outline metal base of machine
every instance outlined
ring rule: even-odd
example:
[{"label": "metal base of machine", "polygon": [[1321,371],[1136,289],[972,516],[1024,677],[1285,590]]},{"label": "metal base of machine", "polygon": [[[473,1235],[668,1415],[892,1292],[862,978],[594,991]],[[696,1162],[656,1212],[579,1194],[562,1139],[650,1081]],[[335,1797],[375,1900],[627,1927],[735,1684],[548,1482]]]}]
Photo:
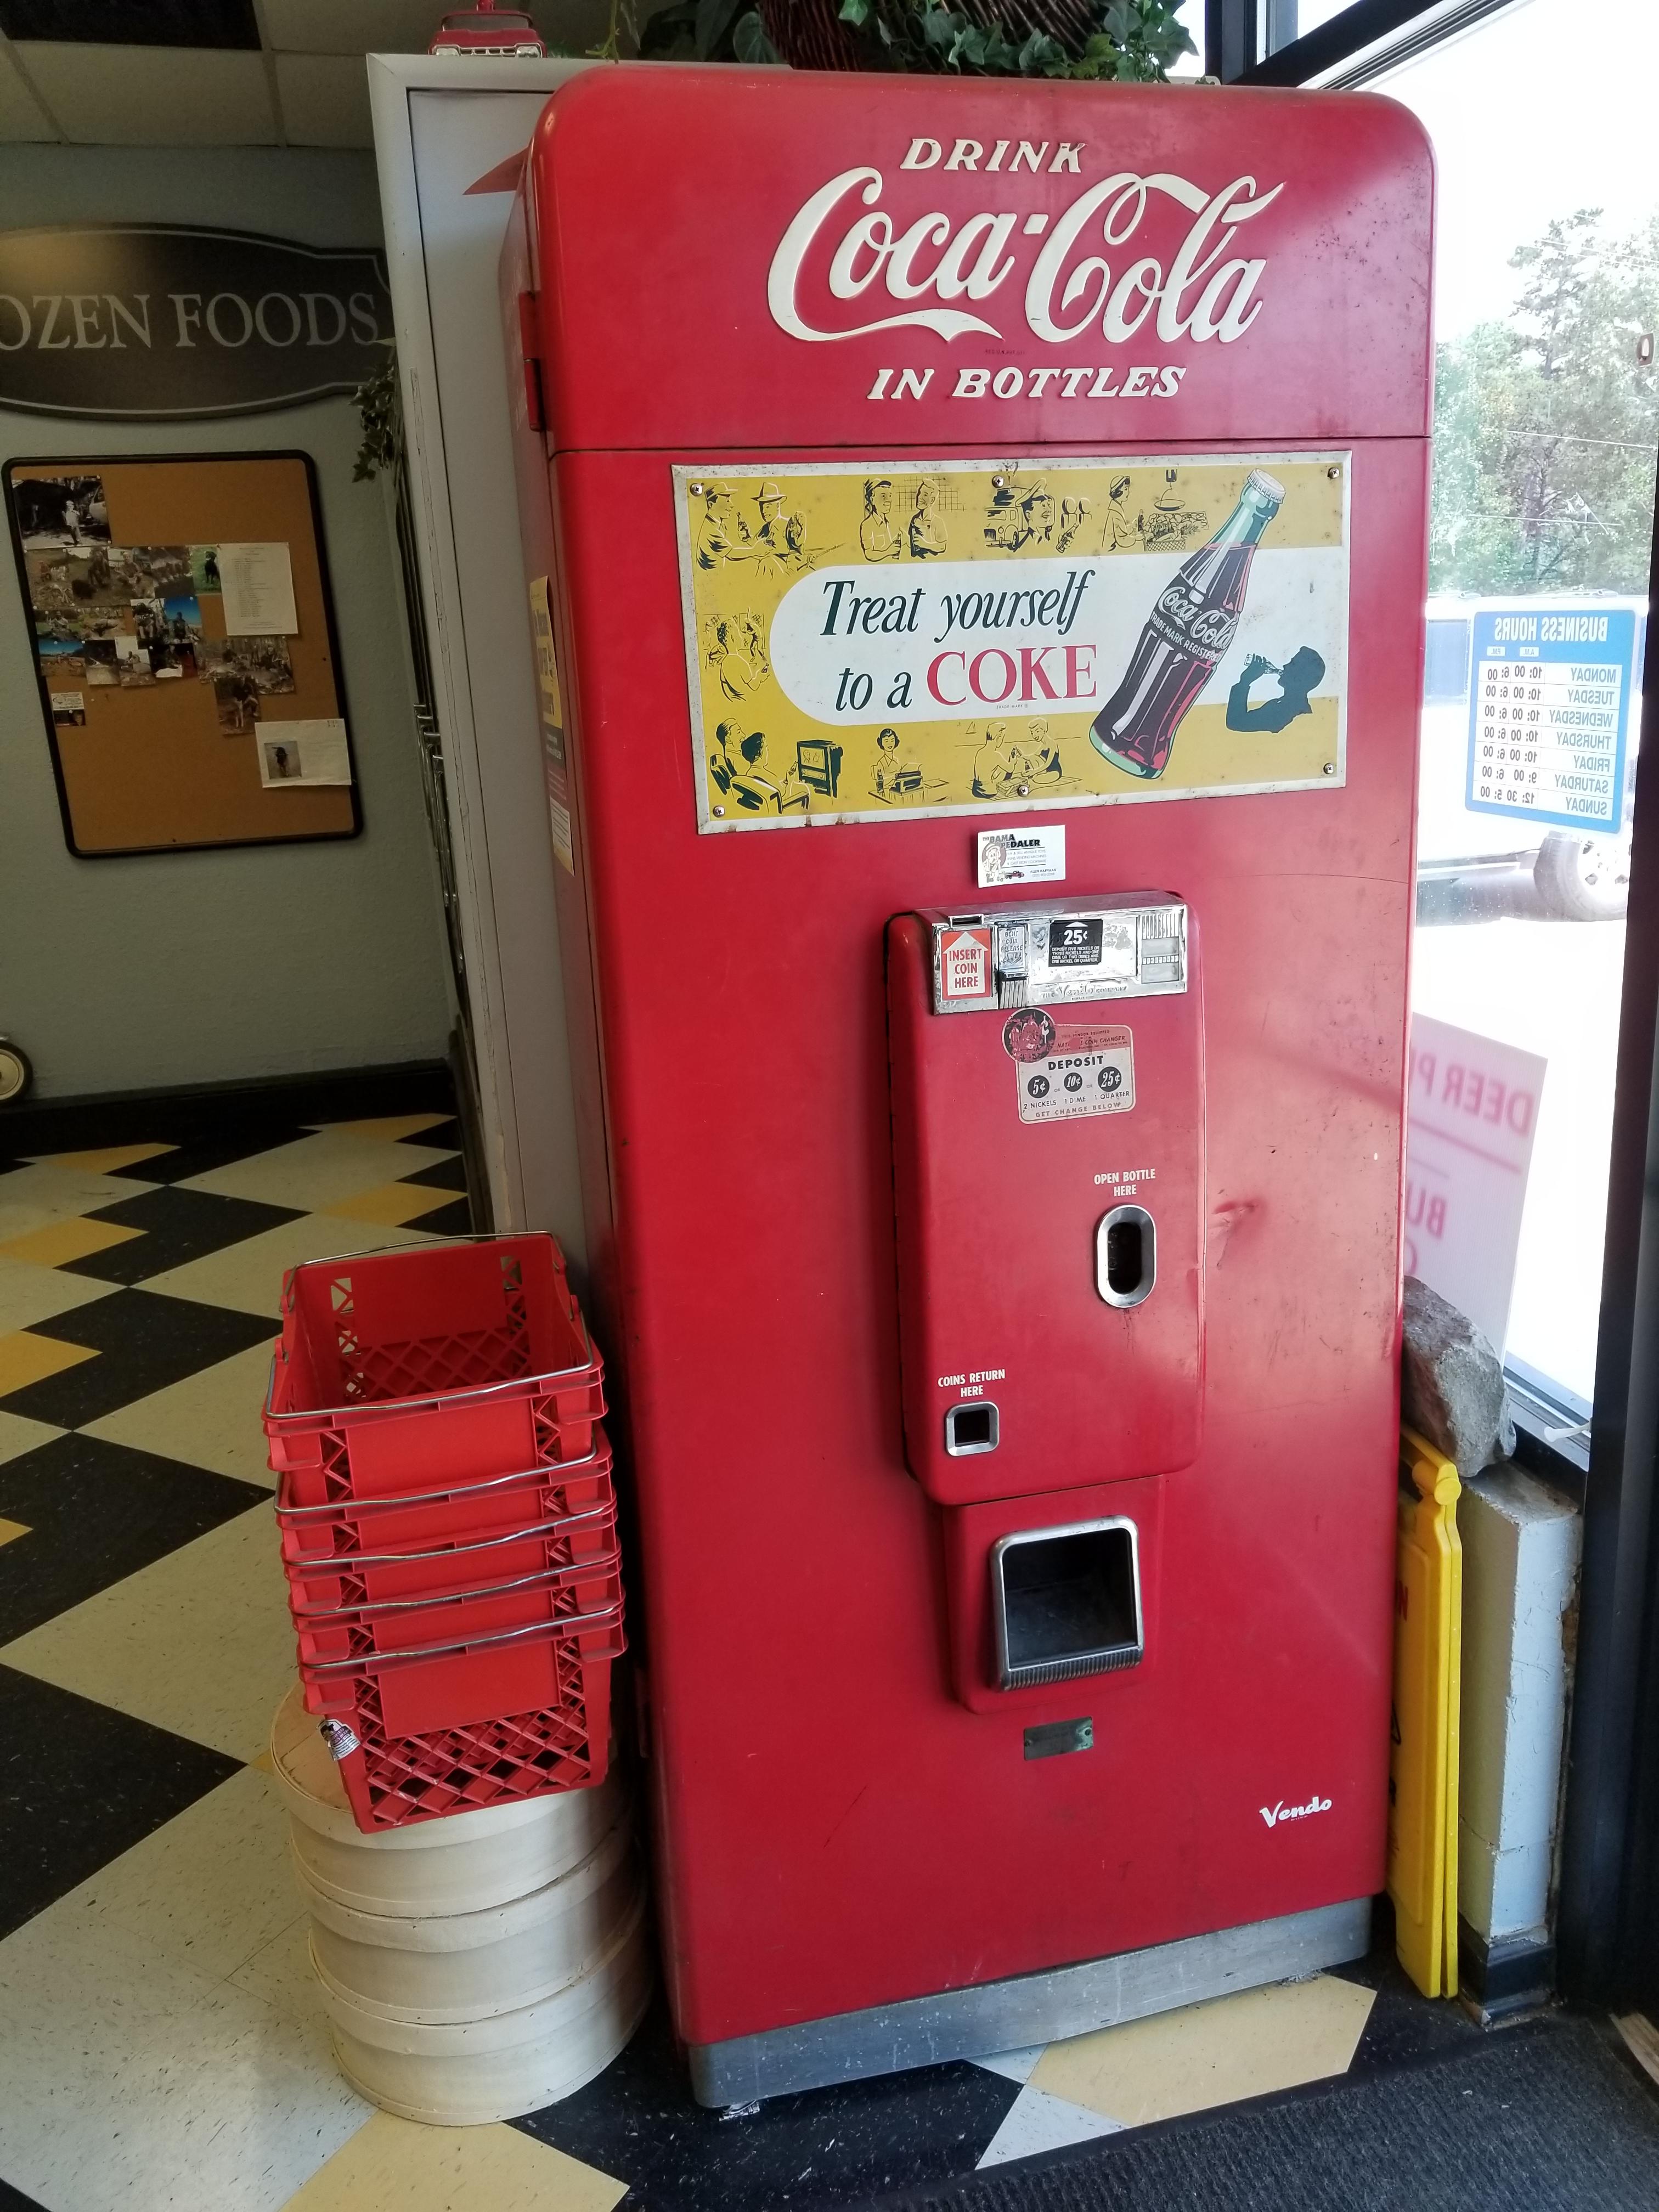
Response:
[{"label": "metal base of machine", "polygon": [[1269,1983],[1301,1978],[1364,1955],[1370,1944],[1371,1899],[1364,1898],[1068,1966],[867,2008],[688,2049],[694,2095],[705,2106],[722,2108],[865,2077],[1025,2048]]}]

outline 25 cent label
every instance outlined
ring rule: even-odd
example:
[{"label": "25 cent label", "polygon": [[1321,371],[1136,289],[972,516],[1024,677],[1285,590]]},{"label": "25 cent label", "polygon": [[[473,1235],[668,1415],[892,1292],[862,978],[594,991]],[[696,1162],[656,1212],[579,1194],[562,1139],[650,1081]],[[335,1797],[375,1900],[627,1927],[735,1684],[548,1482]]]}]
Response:
[{"label": "25 cent label", "polygon": [[1126,1027],[1060,1029],[1051,1053],[1038,1060],[1014,1062],[1018,1113],[1021,1121],[1036,1122],[1129,1111],[1135,1099],[1132,1030]]}]

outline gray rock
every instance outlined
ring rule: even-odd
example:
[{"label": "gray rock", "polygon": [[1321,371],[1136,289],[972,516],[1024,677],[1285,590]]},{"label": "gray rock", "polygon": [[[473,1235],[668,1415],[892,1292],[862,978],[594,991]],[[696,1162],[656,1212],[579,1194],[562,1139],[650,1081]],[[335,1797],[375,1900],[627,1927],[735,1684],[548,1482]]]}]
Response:
[{"label": "gray rock", "polygon": [[1515,1427],[1506,1407],[1501,1362],[1489,1340],[1467,1316],[1422,1281],[1408,1275],[1405,1278],[1401,1377],[1401,1407],[1403,1421],[1454,1462],[1464,1482],[1513,1454]]}]

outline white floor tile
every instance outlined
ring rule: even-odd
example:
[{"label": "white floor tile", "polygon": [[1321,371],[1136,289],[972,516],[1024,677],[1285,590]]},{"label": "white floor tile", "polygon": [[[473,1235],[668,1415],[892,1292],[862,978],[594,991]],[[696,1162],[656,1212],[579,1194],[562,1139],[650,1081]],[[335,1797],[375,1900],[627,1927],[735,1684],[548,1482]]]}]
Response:
[{"label": "white floor tile", "polygon": [[[115,1285],[62,1271],[56,1267],[35,1265],[0,1255],[0,1334],[27,1328],[112,1294]],[[0,1177],[0,1192],[3,1192],[5,1179]]]},{"label": "white floor tile", "polygon": [[0,1243],[59,1220],[78,1216],[120,1200],[133,1199],[149,1187],[140,1181],[108,1176],[82,1169],[37,1164],[0,1173]]},{"label": "white floor tile", "polygon": [[86,1425],[87,1434],[253,1483],[274,1488],[261,1417],[269,1383],[271,1354],[269,1346],[258,1344]]},{"label": "white floor tile", "polygon": [[[319,1983],[308,1953],[311,1923],[308,1911],[302,1906],[287,1925],[228,1978],[234,1984],[311,2031],[320,2048],[327,2048],[327,2025]],[[290,1869],[288,1886],[298,1894]]]},{"label": "white floor tile", "polygon": [[1048,2046],[1038,2045],[976,2059],[971,2063],[1009,2080],[1024,2085]]},{"label": "white floor tile", "polygon": [[278,1319],[283,1277],[287,1270],[306,1261],[431,1242],[430,1234],[412,1226],[395,1226],[356,1221],[313,1212],[215,1253],[146,1279],[143,1287],[149,1291]]},{"label": "white floor tile", "polygon": [[1025,2158],[1121,2130],[1121,2122],[1028,2086],[1024,2087],[978,2163],[980,2169]]},{"label": "white floor tile", "polygon": [[0,1410],[0,1464],[21,1455],[65,1432],[60,1428]]},{"label": "white floor tile", "polygon": [[1,1662],[246,1761],[257,1756],[267,1742],[271,1717],[294,1677],[295,1646],[274,1517],[263,1505],[234,1518],[1,1649]]},{"label": "white floor tile", "polygon": [[332,1200],[343,1200],[389,1182],[405,1178],[455,1156],[452,1151],[393,1142],[337,1128],[326,1129],[185,1181],[179,1188],[324,1212]]},{"label": "white floor tile", "polygon": [[371,2112],[288,2018],[246,1992],[172,1961],[151,1942],[88,1917],[71,1893],[0,1944],[0,2170],[16,2188],[60,2212],[275,2212],[365,2123]]},{"label": "white floor tile", "polygon": [[91,1928],[118,1931],[177,1964],[215,1980],[228,1979],[249,1963],[299,1918],[305,1910],[289,1855],[289,1818],[275,1782],[255,1768],[246,1766],[137,1844],[52,1908],[66,1917],[72,1911]]}]

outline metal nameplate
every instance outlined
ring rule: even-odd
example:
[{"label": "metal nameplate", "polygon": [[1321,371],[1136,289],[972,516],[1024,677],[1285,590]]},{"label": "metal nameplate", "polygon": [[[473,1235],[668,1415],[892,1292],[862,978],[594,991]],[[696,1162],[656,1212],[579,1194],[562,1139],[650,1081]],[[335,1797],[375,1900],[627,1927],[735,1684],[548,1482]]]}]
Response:
[{"label": "metal nameplate", "polygon": [[939,1013],[1058,1005],[1185,993],[1188,987],[1187,906],[1168,895],[1145,892],[1091,901],[1051,902],[972,913],[923,915],[932,931],[933,1010]]}]

